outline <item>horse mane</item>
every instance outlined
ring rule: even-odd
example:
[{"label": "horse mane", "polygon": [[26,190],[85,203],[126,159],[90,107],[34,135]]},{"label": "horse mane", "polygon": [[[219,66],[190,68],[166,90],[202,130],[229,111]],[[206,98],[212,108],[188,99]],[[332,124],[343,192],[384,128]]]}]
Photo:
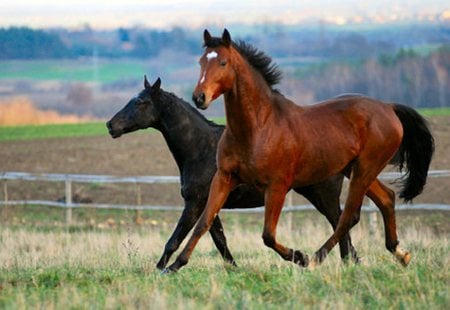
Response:
[{"label": "horse mane", "polygon": [[223,127],[222,125],[215,123],[215,122],[208,119],[190,104],[186,101],[175,94],[171,92],[166,91],[161,88],[157,91],[157,96],[162,96],[168,98],[177,102],[182,106],[188,111],[192,113],[201,119],[207,124],[212,127]]},{"label": "horse mane", "polygon": [[[277,65],[273,63],[272,58],[263,52],[259,50],[255,47],[239,39],[237,42],[232,41],[232,45],[248,62],[251,66],[261,74],[266,82],[270,87],[274,86],[279,83],[282,77],[282,73],[279,69]],[[225,45],[222,39],[217,37],[214,37],[204,46],[213,48]]]}]

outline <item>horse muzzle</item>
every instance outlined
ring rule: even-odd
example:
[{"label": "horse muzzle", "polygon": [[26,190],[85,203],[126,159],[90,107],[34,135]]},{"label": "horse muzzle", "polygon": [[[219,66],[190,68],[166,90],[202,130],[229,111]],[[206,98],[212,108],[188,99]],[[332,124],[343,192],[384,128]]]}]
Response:
[{"label": "horse muzzle", "polygon": [[107,129],[108,127],[108,131],[112,138],[118,138],[122,135],[123,131],[121,130],[114,129],[111,121],[109,121],[106,124]]},{"label": "horse muzzle", "polygon": [[192,99],[194,102],[197,108],[204,110],[208,108],[209,104],[209,102],[207,102],[205,93],[203,92],[199,93],[201,94],[196,95],[195,92],[192,96]]}]

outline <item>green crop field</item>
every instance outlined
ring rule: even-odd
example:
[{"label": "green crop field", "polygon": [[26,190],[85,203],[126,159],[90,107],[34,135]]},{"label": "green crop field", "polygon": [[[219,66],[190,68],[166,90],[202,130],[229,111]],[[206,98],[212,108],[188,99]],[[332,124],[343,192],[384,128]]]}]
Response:
[{"label": "green crop field", "polygon": [[[93,122],[91,123],[68,124],[46,125],[38,125],[16,126],[0,126],[0,141],[32,140],[36,139],[51,138],[76,137],[91,136],[107,135],[108,131],[104,122]],[[225,123],[225,118],[214,118],[213,121],[223,124]]]},{"label": "green crop field", "polygon": [[[62,137],[75,137],[90,136],[107,135],[108,133],[104,122],[95,122],[91,123],[68,124],[48,125],[39,125],[17,126],[0,126],[0,141],[27,140]],[[450,108],[437,108],[435,109],[421,109],[419,110],[425,117],[444,116],[450,116]],[[225,124],[225,118],[212,118],[216,123]]]},{"label": "green crop field", "polygon": [[96,122],[94,123],[64,124],[52,125],[39,125],[17,126],[0,126],[0,141],[26,140],[30,140],[46,138],[51,138],[88,136],[105,135],[109,133],[104,122]]},{"label": "green crop field", "polygon": [[117,62],[102,60],[95,66],[91,60],[31,60],[29,61],[14,61],[0,62],[0,80],[5,79],[27,79],[41,81],[49,80],[91,82],[97,79],[99,82],[106,83],[128,78],[134,78],[144,76],[146,67],[145,62],[137,60],[130,60]]}]

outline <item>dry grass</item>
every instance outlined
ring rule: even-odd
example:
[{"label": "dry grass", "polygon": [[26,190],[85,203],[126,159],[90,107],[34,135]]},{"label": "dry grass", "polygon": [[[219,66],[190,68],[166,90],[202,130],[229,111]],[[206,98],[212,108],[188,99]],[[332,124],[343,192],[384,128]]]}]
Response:
[{"label": "dry grass", "polygon": [[95,120],[91,117],[81,117],[73,114],[67,115],[62,115],[55,111],[50,110],[44,111],[37,109],[29,98],[25,97],[14,97],[4,101],[0,101],[0,126],[25,125],[57,124],[86,122]]},{"label": "dry grass", "polygon": [[[370,236],[367,223],[361,223],[352,232],[354,243],[365,263],[359,266],[341,264],[337,248],[321,267],[309,272],[282,260],[272,251],[263,245],[260,235],[261,225],[248,225],[254,215],[234,215],[226,214],[224,219],[229,245],[239,265],[237,269],[225,267],[208,235],[201,239],[188,265],[177,274],[164,277],[154,267],[172,227],[149,227],[80,231],[70,232],[59,229],[44,231],[28,228],[6,227],[0,228],[0,307],[25,308],[31,305],[42,308],[99,308],[208,309],[228,309],[243,308],[250,309],[288,307],[321,309],[326,308],[345,309],[350,306],[357,309],[368,308],[443,308],[448,303],[449,259],[449,244],[448,235],[437,238],[430,229],[421,225],[410,225],[399,232],[403,246],[412,251],[413,259],[409,268],[402,268],[384,248],[382,229],[379,224],[374,235]],[[288,245],[301,249],[311,255],[330,233],[328,225],[321,220],[311,220],[297,223],[285,215],[278,230],[279,240]],[[235,218],[246,217],[245,222]]]}]

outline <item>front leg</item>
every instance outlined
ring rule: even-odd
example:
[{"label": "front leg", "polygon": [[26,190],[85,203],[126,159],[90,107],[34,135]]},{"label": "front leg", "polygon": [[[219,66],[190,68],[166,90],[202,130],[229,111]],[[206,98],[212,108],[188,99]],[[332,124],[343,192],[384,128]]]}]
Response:
[{"label": "front leg", "polygon": [[172,255],[179,247],[197,221],[201,213],[203,204],[206,199],[202,199],[200,202],[186,201],[185,203],[185,207],[174,231],[165,246],[164,251],[156,266],[158,269],[163,270],[166,266],[169,260]]},{"label": "front leg", "polygon": [[182,266],[186,265],[196,245],[205,232],[208,231],[212,224],[214,219],[222,207],[232,189],[236,183],[236,180],[228,173],[218,170],[214,176],[211,185],[207,204],[198,222],[190,239],[183,250],[179,255],[174,263],[167,268],[164,272],[173,272],[179,270]]},{"label": "front leg", "polygon": [[237,265],[228,247],[226,237],[224,233],[222,224],[220,219],[219,216],[216,216],[211,227],[209,231],[212,238],[216,247],[222,256],[225,261],[233,266],[237,266]]},{"label": "front leg", "polygon": [[264,229],[262,237],[265,245],[271,248],[279,254],[283,259],[294,262],[294,263],[304,267],[308,266],[309,260],[307,255],[299,251],[288,248],[276,241],[276,231],[277,225],[282,208],[283,207],[285,198],[288,188],[280,185],[272,186],[266,189],[265,196],[265,208]]}]

